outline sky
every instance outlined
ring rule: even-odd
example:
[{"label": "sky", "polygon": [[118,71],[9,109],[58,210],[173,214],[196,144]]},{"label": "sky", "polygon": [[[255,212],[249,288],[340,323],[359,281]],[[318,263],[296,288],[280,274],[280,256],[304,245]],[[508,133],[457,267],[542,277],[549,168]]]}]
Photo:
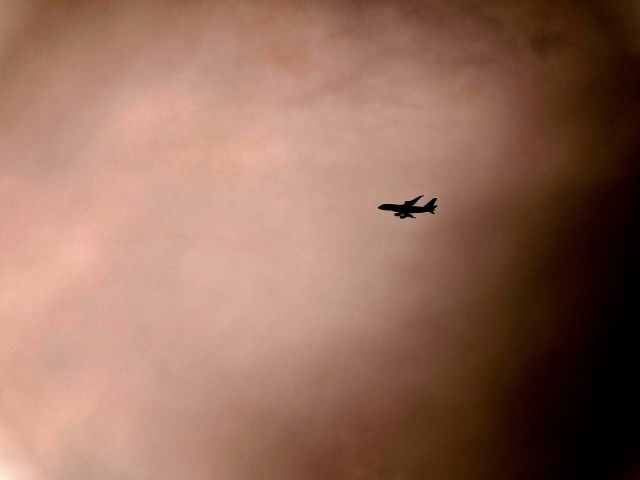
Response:
[{"label": "sky", "polygon": [[[639,14],[630,2],[377,1],[317,2],[286,0],[271,2],[32,1],[2,0],[0,10],[0,480],[292,479],[337,480],[585,478],[634,479],[638,475],[637,446],[613,428],[624,426],[629,437],[637,428],[637,413],[629,383],[634,362],[633,286],[637,165]],[[437,214],[402,220],[376,208],[380,203],[401,203],[420,195],[439,198]]]}]

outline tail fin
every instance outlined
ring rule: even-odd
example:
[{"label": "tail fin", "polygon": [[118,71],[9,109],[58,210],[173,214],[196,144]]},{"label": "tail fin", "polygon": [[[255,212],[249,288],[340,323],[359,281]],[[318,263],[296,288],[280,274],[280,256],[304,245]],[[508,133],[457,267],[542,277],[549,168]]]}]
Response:
[{"label": "tail fin", "polygon": [[424,205],[423,209],[426,211],[431,211],[429,212],[435,213],[435,209],[436,209],[438,205],[436,205],[437,198],[432,198],[428,203]]}]

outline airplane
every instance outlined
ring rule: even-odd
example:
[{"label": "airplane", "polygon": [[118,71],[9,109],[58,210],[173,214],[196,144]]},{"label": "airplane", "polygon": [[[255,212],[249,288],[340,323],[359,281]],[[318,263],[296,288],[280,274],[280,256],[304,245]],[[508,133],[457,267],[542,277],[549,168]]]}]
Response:
[{"label": "airplane", "polygon": [[424,196],[421,195],[412,200],[405,201],[404,204],[382,204],[377,208],[381,210],[387,210],[397,212],[393,215],[403,219],[408,217],[411,218],[415,218],[412,213],[427,213],[435,214],[435,210],[437,206],[436,203],[437,198],[434,198],[421,207],[414,205]]}]

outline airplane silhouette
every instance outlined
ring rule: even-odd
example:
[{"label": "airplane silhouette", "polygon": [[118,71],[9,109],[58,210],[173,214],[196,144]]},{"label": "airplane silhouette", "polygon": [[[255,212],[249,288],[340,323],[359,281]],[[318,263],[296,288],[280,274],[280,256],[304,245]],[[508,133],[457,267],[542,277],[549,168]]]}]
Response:
[{"label": "airplane silhouette", "polygon": [[437,198],[434,198],[421,207],[414,204],[424,196],[421,195],[412,200],[405,201],[404,204],[382,204],[377,208],[381,210],[387,210],[397,212],[393,215],[403,219],[408,217],[415,218],[411,213],[424,213],[428,212],[435,215],[435,210],[437,206],[436,203]]}]

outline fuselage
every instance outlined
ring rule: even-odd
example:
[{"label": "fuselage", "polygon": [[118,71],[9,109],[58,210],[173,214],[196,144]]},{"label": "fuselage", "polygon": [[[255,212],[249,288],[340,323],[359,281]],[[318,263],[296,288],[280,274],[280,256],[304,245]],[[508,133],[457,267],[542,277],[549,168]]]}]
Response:
[{"label": "fuselage", "polygon": [[427,212],[432,210],[430,209],[426,209],[425,207],[409,205],[391,204],[381,204],[377,209],[392,211],[400,213],[422,213]]}]

